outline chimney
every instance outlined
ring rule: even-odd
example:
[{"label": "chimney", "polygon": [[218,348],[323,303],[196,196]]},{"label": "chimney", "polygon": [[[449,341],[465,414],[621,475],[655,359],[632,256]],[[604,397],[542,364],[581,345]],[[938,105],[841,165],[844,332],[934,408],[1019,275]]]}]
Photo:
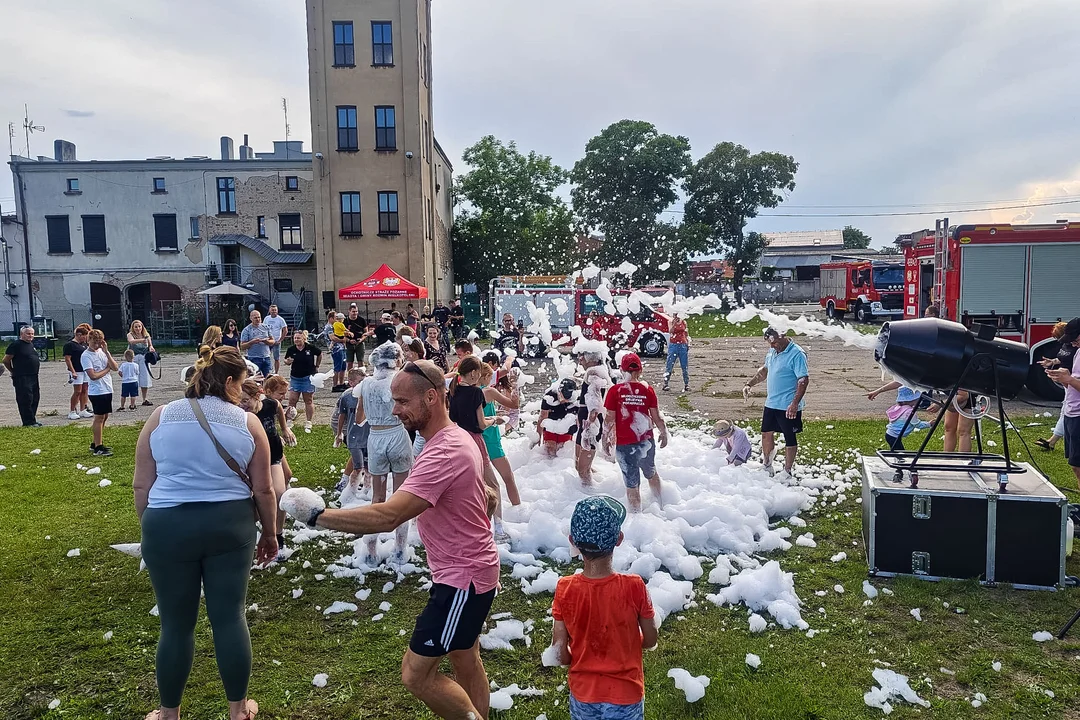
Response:
[{"label": "chimney", "polygon": [[249,145],[249,138],[247,134],[244,134],[243,144],[240,148],[240,160],[254,160],[254,155],[252,149]]},{"label": "chimney", "polygon": [[222,136],[220,140],[221,154],[221,160],[231,160],[235,159],[234,150],[234,144],[232,138],[227,136]]},{"label": "chimney", "polygon": [[77,161],[75,144],[61,139],[54,140],[54,159],[58,162],[73,162]]}]

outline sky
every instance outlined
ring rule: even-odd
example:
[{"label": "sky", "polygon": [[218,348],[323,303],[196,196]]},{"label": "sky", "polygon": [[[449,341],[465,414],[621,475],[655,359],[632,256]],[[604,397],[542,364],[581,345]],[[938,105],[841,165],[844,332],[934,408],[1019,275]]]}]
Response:
[{"label": "sky", "polygon": [[[776,0],[767,3],[727,0],[433,0],[434,113],[436,134],[460,174],[462,150],[487,133],[549,156],[566,168],[579,159],[589,138],[619,119],[646,119],[663,132],[689,137],[695,159],[723,140],[792,155],[800,164],[795,188],[784,203],[751,222],[750,229],[772,231],[860,227],[881,247],[900,234],[931,226],[944,215],[957,222],[1048,222],[1080,215],[1080,41],[1080,4],[1070,0]],[[31,136],[32,154],[51,155],[55,137],[76,142],[80,159],[117,159],[218,154],[218,137],[248,134],[257,152],[285,137],[281,100],[288,99],[290,137],[310,144],[305,16],[301,0],[253,0],[162,2],[59,0],[35,3],[0,0],[0,121],[16,123],[15,153],[24,153],[23,103],[45,131]],[[7,213],[15,206],[7,166],[0,173],[0,206]]]}]

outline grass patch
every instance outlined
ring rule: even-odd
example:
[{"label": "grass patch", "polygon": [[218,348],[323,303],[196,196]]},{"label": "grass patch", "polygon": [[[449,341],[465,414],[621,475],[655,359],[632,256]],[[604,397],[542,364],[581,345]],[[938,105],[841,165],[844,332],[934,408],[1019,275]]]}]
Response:
[{"label": "grass patch", "polygon": [[[863,705],[875,659],[892,664],[933,706],[928,713],[900,704],[890,718],[968,718],[976,715],[968,700],[978,691],[990,697],[979,718],[1075,717],[1080,697],[1073,658],[1080,653],[1079,640],[1038,644],[1030,639],[1035,630],[1055,631],[1074,610],[1078,591],[1030,592],[983,588],[968,582],[873,581],[896,592],[864,608],[860,508],[852,497],[838,507],[820,507],[804,514],[819,545],[776,554],[785,570],[794,572],[805,619],[820,633],[812,639],[799,632],[770,629],[756,636],[748,633],[745,608],[717,608],[703,598],[717,589],[702,578],[695,583],[698,605],[668,618],[661,630],[659,650],[646,654],[647,718],[862,718],[882,716]],[[139,540],[131,496],[132,452],[138,427],[107,428],[106,439],[118,452],[113,458],[88,456],[89,427],[0,430],[0,461],[8,466],[0,475],[0,661],[0,718],[138,718],[155,706],[154,655],[159,622],[148,614],[155,602],[147,575],[135,573],[139,563],[108,548],[109,544]],[[342,553],[343,547],[302,544],[284,574],[254,572],[247,601],[260,607],[249,614],[255,660],[251,691],[266,718],[432,718],[400,687],[399,665],[412,625],[426,598],[411,575],[385,596],[379,591],[385,579],[370,575],[365,586],[375,589],[357,613],[324,617],[314,607],[353,598],[354,581],[313,578]],[[544,712],[550,720],[567,720],[566,671],[541,667],[540,654],[550,637],[545,617],[551,595],[526,596],[506,573],[494,611],[537,620],[532,647],[483,653],[489,676],[500,685],[532,685],[548,691],[542,698],[517,698],[513,710],[492,717],[532,720]],[[880,421],[812,421],[802,437],[804,455],[848,462],[850,448],[866,454],[883,445]],[[210,629],[203,615],[197,629],[195,664],[184,701],[185,718],[224,718],[224,702],[213,658]],[[320,427],[288,455],[302,484],[326,487],[336,478],[328,466],[345,461],[344,452],[331,450],[329,431]],[[704,700],[689,706],[665,674],[673,665],[713,678]],[[1060,453],[1039,453],[1038,463],[1062,488],[1076,485]],[[1021,428],[1028,443],[1049,431],[1049,418],[1039,428]],[[762,656],[762,668],[751,672],[742,659],[748,651]],[[310,685],[313,675],[329,672],[330,684],[321,690]],[[384,599],[393,605],[382,622],[370,621]],[[75,465],[101,466],[101,475],[88,476]],[[833,564],[828,558],[842,549],[851,559]],[[922,608],[921,624],[908,615],[912,607]],[[967,609],[962,616],[943,606],[944,602]],[[1068,573],[1080,573],[1077,561],[1069,559]],[[53,697],[62,700],[58,709],[46,709]],[[80,557],[66,558],[68,549],[79,547]],[[112,479],[111,487],[98,488],[100,478]],[[290,597],[297,586],[305,591],[299,600]],[[990,668],[996,659],[1004,664],[999,674]]]},{"label": "grass patch", "polygon": [[[708,311],[702,314],[689,316],[687,322],[689,333],[692,338],[751,337],[761,337],[764,329],[769,325],[757,317],[742,323],[731,323],[726,320],[725,315],[717,311]],[[850,323],[851,327],[864,334],[876,335],[880,330],[880,324],[872,324]],[[778,314],[787,314],[782,305],[771,309]],[[824,320],[818,313],[813,316]],[[787,334],[794,337],[794,331]]]}]

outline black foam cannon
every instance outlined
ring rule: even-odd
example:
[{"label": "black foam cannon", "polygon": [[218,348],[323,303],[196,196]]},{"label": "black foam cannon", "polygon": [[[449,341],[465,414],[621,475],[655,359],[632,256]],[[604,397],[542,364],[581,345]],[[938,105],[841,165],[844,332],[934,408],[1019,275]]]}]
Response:
[{"label": "black foam cannon", "polygon": [[1013,398],[1026,383],[1029,369],[1029,348],[1023,344],[995,337],[995,329],[990,326],[975,326],[973,332],[961,324],[937,318],[922,318],[885,323],[879,333],[874,358],[901,382],[910,387],[931,390],[948,390],[955,387],[980,395]]}]

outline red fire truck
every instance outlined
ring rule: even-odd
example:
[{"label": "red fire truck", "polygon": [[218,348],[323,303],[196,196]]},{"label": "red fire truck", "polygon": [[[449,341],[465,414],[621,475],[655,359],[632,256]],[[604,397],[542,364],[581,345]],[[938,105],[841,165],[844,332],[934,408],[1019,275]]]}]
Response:
[{"label": "red fire truck", "polygon": [[[596,289],[558,277],[512,278],[492,279],[489,290],[492,322],[498,328],[504,313],[510,313],[521,328],[529,325],[528,302],[547,310],[554,340],[567,335],[571,326],[578,325],[585,337],[604,341],[615,347],[634,348],[644,356],[659,357],[665,355],[668,336],[669,317],[660,310],[655,310],[642,303],[636,313],[623,305],[622,299],[628,298],[632,291],[624,289],[611,289],[616,313],[606,313],[606,302],[598,296]],[[524,354],[528,357],[542,357],[547,349],[542,339],[527,331],[524,340]]]},{"label": "red fire truck", "polygon": [[924,230],[897,238],[905,253],[904,319],[919,318],[930,304],[937,306],[941,317],[968,325],[975,323],[996,326],[999,337],[1024,343],[1030,346],[1031,364],[1027,386],[1033,393],[1047,399],[1061,399],[1064,390],[1049,380],[1036,360],[1057,355],[1058,343],[1050,336],[1054,324],[1080,315],[1080,299],[1075,290],[1075,274],[1080,265],[1080,223],[1062,221],[1052,224],[1013,225],[1007,224],[981,224],[950,227],[947,220],[938,221],[936,230]]},{"label": "red fire truck", "polygon": [[852,312],[860,322],[868,322],[875,319],[901,319],[903,311],[904,266],[900,263],[865,260],[852,260],[824,263],[820,267],[821,304],[829,318],[842,319],[847,312]]}]

